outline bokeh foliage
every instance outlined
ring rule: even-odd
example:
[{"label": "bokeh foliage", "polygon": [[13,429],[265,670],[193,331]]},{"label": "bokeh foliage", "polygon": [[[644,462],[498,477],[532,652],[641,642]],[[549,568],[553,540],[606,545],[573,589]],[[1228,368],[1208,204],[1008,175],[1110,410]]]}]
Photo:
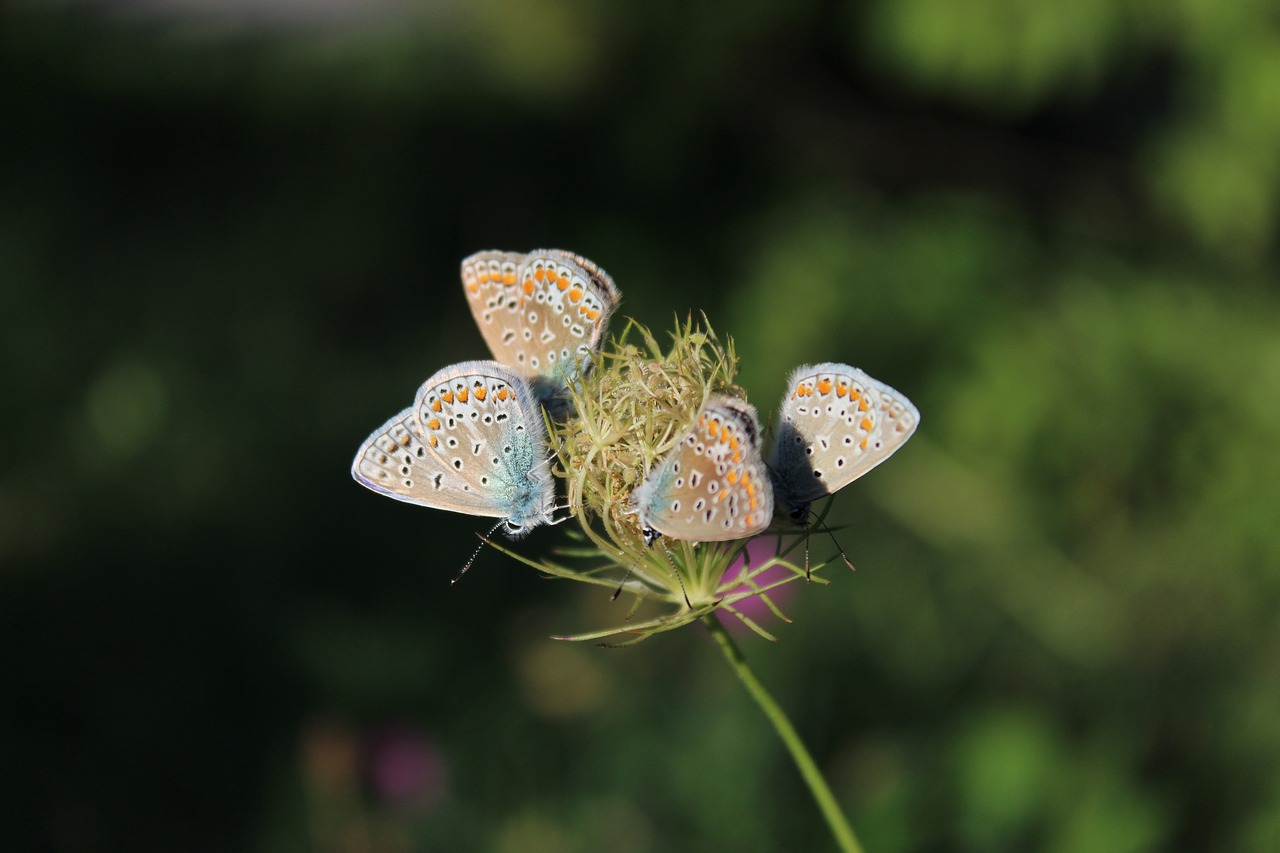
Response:
[{"label": "bokeh foliage", "polygon": [[[826,834],[786,758],[696,627],[617,652],[553,643],[547,636],[616,622],[607,595],[544,581],[495,553],[449,589],[483,524],[375,499],[346,474],[357,444],[444,363],[485,356],[457,283],[457,261],[475,249],[559,246],[588,255],[616,278],[629,313],[656,329],[698,310],[737,343],[741,383],[766,415],[796,363],[844,359],[907,393],[923,412],[921,431],[891,462],[840,494],[830,516],[858,571],[796,593],[778,643],[742,642],[827,771],[869,850],[1277,850],[1280,841],[1280,530],[1280,302],[1275,245],[1280,184],[1280,4],[1272,0],[1041,3],[1019,0],[617,5],[583,0],[382,3],[374,15],[286,13],[85,0],[0,9],[0,387],[6,459],[0,473],[0,824],[5,849],[643,850],[823,850]],[[562,541],[547,529],[526,543],[534,555]]]}]

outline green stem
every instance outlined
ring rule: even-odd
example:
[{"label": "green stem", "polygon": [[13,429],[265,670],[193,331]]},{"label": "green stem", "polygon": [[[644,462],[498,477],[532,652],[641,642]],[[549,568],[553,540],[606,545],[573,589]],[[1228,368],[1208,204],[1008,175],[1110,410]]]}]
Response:
[{"label": "green stem", "polygon": [[714,613],[702,619],[741,681],[767,717],[786,746],[817,803],[842,851],[846,853],[862,853],[862,848],[829,787],[784,711],[780,708],[753,673],[741,652]]}]

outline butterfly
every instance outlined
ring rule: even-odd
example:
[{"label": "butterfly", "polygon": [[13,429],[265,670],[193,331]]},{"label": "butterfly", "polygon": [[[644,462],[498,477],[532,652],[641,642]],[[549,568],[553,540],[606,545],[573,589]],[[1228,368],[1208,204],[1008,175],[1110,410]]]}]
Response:
[{"label": "butterfly", "polygon": [[508,536],[516,539],[538,525],[550,523],[555,496],[543,415],[526,381],[507,368],[493,361],[469,361],[445,367],[420,386],[413,406],[398,413],[371,434],[358,451],[352,465],[353,478],[371,490],[405,502],[472,515],[498,517]]},{"label": "butterfly", "polygon": [[860,477],[892,455],[910,438],[921,420],[918,410],[904,395],[853,367],[841,364],[802,365],[791,374],[780,409],[768,458],[777,504],[786,508],[793,520],[803,524],[813,501],[832,493]]},{"label": "butterfly", "polygon": [[478,326],[495,359],[531,381],[539,398],[546,401],[574,382],[588,367],[591,354],[599,349],[608,319],[622,297],[611,279],[601,268],[582,256],[559,250],[536,250],[527,254],[485,250],[463,260],[460,270],[466,296]]},{"label": "butterfly", "polygon": [[760,425],[754,408],[746,402],[726,395],[711,395],[701,409],[693,426],[650,472],[632,495],[632,504],[637,513],[647,546],[661,535],[689,541],[721,541],[748,538],[767,528],[773,515],[773,499],[766,468],[760,456]]}]

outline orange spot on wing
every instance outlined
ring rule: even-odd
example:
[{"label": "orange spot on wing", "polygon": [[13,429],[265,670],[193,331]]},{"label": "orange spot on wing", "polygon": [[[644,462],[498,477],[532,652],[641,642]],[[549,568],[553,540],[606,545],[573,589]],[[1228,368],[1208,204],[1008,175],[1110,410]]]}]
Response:
[{"label": "orange spot on wing", "polygon": [[505,285],[514,285],[516,282],[516,276],[514,270],[510,270],[505,272],[502,279],[502,283]]},{"label": "orange spot on wing", "polygon": [[570,284],[570,279],[564,275],[560,275],[556,281],[557,288],[562,291],[568,288]]},{"label": "orange spot on wing", "polygon": [[870,417],[864,417],[860,423],[861,428],[866,431],[870,431],[874,427],[874,423]]},{"label": "orange spot on wing", "polygon": [[860,443],[860,448],[865,451],[868,445],[869,437],[865,437]]},{"label": "orange spot on wing", "polygon": [[737,482],[738,476],[736,471],[730,470],[727,475],[727,481],[732,485]]},{"label": "orange spot on wing", "polygon": [[429,443],[434,447],[438,446],[438,441],[436,437],[432,435],[433,436],[428,436]]},{"label": "orange spot on wing", "polygon": [[428,429],[436,430],[440,428],[440,424],[439,420],[435,418],[431,418],[427,423]]},{"label": "orange spot on wing", "polygon": [[407,432],[398,439],[399,444],[406,447],[410,444],[411,440],[410,436]]},{"label": "orange spot on wing", "polygon": [[435,399],[431,404],[431,409],[435,412],[442,412],[442,405],[440,399]]},{"label": "orange spot on wing", "polygon": [[482,401],[486,398],[487,394],[487,389],[484,387],[480,387],[475,389],[475,395],[476,399]]},{"label": "orange spot on wing", "polygon": [[859,399],[859,411],[869,411],[870,407],[865,398]]},{"label": "orange spot on wing", "polygon": [[479,283],[475,281],[472,281],[467,284],[467,289],[473,294],[478,293],[479,289]]},{"label": "orange spot on wing", "polygon": [[569,291],[569,299],[575,303],[579,302],[583,296],[583,291],[579,288],[574,288]]},{"label": "orange spot on wing", "polygon": [[523,286],[523,290],[526,295],[532,295],[534,291],[534,283],[530,280],[526,280]]},{"label": "orange spot on wing", "polygon": [[497,398],[501,401],[505,401],[508,397],[510,393],[505,385],[497,391]]},{"label": "orange spot on wing", "polygon": [[545,278],[547,274],[543,267],[539,267],[533,272],[533,276],[538,282],[542,282]]},{"label": "orange spot on wing", "polygon": [[454,396],[452,391],[446,391],[441,394],[441,399],[446,403],[452,404],[454,401]]},{"label": "orange spot on wing", "polygon": [[466,403],[468,399],[469,393],[466,388],[461,388],[457,393],[457,397],[458,401],[462,403]]},{"label": "orange spot on wing", "polygon": [[837,396],[843,398],[849,391],[849,385],[844,382],[838,382],[836,388],[837,386]]},{"label": "orange spot on wing", "polygon": [[729,446],[731,450],[737,450],[739,447],[739,443],[736,435],[731,435],[729,438]]},{"label": "orange spot on wing", "polygon": [[597,310],[586,309],[585,313],[588,319],[593,321],[600,316],[600,312]]},{"label": "orange spot on wing", "polygon": [[829,394],[832,389],[832,383],[826,379],[820,379],[817,386],[820,394],[825,395]]}]

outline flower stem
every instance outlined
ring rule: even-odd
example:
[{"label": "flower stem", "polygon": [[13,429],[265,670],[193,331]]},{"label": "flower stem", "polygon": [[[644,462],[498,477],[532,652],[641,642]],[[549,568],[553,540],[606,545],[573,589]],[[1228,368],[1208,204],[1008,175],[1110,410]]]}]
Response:
[{"label": "flower stem", "polygon": [[841,850],[847,853],[862,853],[862,848],[829,787],[784,711],[780,708],[753,673],[741,652],[717,617],[713,613],[702,620],[739,678],[771,723],[786,746],[825,818]]}]

